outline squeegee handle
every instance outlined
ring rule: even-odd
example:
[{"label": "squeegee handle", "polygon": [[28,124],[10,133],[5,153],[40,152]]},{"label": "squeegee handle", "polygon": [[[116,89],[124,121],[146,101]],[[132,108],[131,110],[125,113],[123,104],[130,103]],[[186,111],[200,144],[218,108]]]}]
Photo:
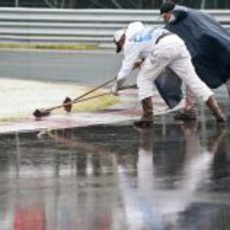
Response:
[{"label": "squeegee handle", "polygon": [[[74,99],[73,100],[73,101],[65,103],[64,105],[69,105],[76,102],[80,99],[81,99],[86,96],[99,89],[109,84],[109,83],[113,83],[111,82],[115,81],[116,78],[114,76],[113,78],[96,87],[90,90]],[[63,103],[62,105],[55,106],[45,110],[46,112],[50,112],[55,109],[58,109],[63,107]]]},{"label": "squeegee handle", "polygon": [[[79,103],[85,101],[100,97],[108,95],[110,95],[113,93],[109,92],[104,92],[106,93],[97,94],[99,95],[94,95],[89,97],[77,99],[79,100],[75,101],[64,103],[64,105],[73,104]],[[128,86],[123,86],[118,90],[120,91],[128,89],[136,89],[137,87],[137,85],[126,85]]]},{"label": "squeegee handle", "polygon": [[99,89],[109,84],[109,83],[113,83],[111,82],[115,81],[115,77],[113,77],[113,78],[100,85],[95,88],[94,88],[91,90],[90,90],[87,92],[81,95],[74,99],[73,98],[73,102],[77,101],[82,98],[86,96]]}]

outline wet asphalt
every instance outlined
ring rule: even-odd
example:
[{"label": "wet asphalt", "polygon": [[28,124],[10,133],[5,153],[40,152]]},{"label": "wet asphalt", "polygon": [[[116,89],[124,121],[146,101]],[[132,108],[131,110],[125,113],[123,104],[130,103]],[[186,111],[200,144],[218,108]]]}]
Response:
[{"label": "wet asphalt", "polygon": [[210,229],[229,229],[230,223],[230,176],[229,172],[230,158],[230,133],[227,127],[217,126],[210,122],[203,124],[199,122],[172,123],[164,124],[158,121],[152,128],[138,129],[131,124],[98,125],[73,129],[55,130],[44,133],[35,132],[25,133],[16,133],[0,135],[1,150],[0,155],[0,179],[1,183],[0,192],[0,221],[1,229],[110,229]]},{"label": "wet asphalt", "polygon": [[[173,120],[172,114],[156,117],[153,127],[142,129],[136,128],[129,122],[99,125],[42,132],[37,131],[0,134],[0,230],[76,230],[146,230],[150,229],[175,230],[199,229],[216,230],[226,230],[230,228],[230,133],[229,124],[223,125],[216,125],[207,110],[199,110],[199,122],[178,122]],[[229,100],[226,95],[219,93],[218,98],[226,113],[230,114]],[[31,68],[30,63],[25,62]]]}]

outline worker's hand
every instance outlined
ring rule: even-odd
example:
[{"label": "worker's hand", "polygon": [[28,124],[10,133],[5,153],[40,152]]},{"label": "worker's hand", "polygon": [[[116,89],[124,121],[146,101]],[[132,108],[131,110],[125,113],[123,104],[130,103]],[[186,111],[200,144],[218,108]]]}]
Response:
[{"label": "worker's hand", "polygon": [[125,80],[123,79],[118,79],[120,80],[116,80],[116,81],[112,87],[111,89],[111,93],[116,96],[120,95],[119,94],[118,91],[121,89],[122,85]]}]

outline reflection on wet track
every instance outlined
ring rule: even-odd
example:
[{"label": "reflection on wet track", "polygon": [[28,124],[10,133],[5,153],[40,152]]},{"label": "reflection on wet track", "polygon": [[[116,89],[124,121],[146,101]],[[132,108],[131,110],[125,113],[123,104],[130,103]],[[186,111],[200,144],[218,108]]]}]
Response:
[{"label": "reflection on wet track", "polygon": [[82,128],[51,131],[39,136],[37,132],[29,133],[18,133],[1,135],[0,166],[0,229],[34,230],[79,229],[85,230],[92,229],[108,230],[113,229],[158,229],[210,229],[228,229],[230,225],[230,193],[229,174],[230,152],[229,133],[227,128],[211,126],[203,127],[195,122],[182,124],[169,124],[165,126],[158,124],[151,128],[141,129],[135,129],[131,126],[101,125]]}]

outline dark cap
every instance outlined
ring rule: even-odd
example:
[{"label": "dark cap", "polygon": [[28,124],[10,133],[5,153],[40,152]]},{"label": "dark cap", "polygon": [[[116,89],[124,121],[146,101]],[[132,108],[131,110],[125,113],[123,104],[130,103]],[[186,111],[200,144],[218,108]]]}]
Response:
[{"label": "dark cap", "polygon": [[164,3],[163,3],[160,8],[160,13],[161,15],[165,13],[167,13],[173,10],[175,6],[175,3],[171,1],[168,2]]}]

